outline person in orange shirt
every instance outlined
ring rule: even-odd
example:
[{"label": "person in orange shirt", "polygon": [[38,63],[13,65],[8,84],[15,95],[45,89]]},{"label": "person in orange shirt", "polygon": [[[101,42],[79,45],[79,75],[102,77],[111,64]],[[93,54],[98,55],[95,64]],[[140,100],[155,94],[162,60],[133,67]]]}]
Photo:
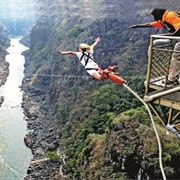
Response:
[{"label": "person in orange shirt", "polygon": [[180,36],[180,13],[166,10],[167,9],[163,9],[155,8],[157,9],[153,9],[150,13],[151,14],[154,16],[154,22],[149,22],[149,23],[133,25],[129,27],[130,29],[139,28],[143,28],[154,27],[158,29],[162,29],[163,28],[165,29],[170,33],[167,35],[172,36]]},{"label": "person in orange shirt", "polygon": [[[180,36],[180,13],[173,11],[169,11],[165,9],[155,8],[149,13],[154,16],[154,22],[149,22],[149,23],[133,25],[129,27],[130,29],[139,28],[144,28],[153,27],[158,29],[162,29],[163,28],[169,32],[167,35],[170,36]],[[176,52],[177,53],[173,53],[173,55],[171,59],[170,71],[168,79],[168,84],[175,84],[173,83],[179,84],[180,68],[180,43],[177,43],[174,48],[174,49]],[[153,43],[155,43],[154,41]]]}]

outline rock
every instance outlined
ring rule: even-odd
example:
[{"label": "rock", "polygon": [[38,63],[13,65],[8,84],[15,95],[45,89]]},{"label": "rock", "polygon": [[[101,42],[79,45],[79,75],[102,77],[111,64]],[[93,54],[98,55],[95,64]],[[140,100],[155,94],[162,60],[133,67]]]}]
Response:
[{"label": "rock", "polygon": [[4,97],[2,95],[0,98],[0,108],[1,106],[4,101]]},{"label": "rock", "polygon": [[31,148],[32,146],[32,144],[31,133],[29,133],[25,135],[24,140],[25,143],[27,147]]},{"label": "rock", "polygon": [[[32,130],[27,134],[25,135],[24,140],[25,143],[27,147],[31,148],[31,150],[34,156],[32,161],[38,161],[38,160],[46,158],[46,152],[56,150],[59,144],[59,134],[57,134],[55,123],[53,122],[51,112],[52,112],[50,108],[49,109],[49,104],[45,102],[44,96],[41,94],[44,92],[36,88],[27,89],[25,84],[23,84],[23,91],[25,91],[23,95],[23,98],[22,107],[27,118],[26,118],[28,129]],[[50,162],[52,161],[42,162],[41,161],[37,164],[31,164],[28,169],[27,174],[28,172],[28,175],[25,179],[27,180],[40,178],[45,179],[54,179],[54,177],[58,174],[59,174],[60,163],[58,162]],[[25,82],[27,81],[22,81]]]}]

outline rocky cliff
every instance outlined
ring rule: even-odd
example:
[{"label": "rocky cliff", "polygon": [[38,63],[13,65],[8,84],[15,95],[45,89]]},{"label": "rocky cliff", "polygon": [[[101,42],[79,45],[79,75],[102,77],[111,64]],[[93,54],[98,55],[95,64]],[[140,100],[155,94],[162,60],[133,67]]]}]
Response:
[{"label": "rocky cliff", "polygon": [[[7,55],[7,51],[5,49],[10,45],[10,41],[7,36],[7,34],[6,34],[2,25],[0,25],[0,86],[4,85],[4,84],[6,81],[7,77],[9,73],[9,68],[8,70],[9,65],[5,60],[5,56]],[[0,107],[3,101],[3,97],[0,97]]]},{"label": "rocky cliff", "polygon": [[5,57],[7,54],[8,53],[4,50],[6,49],[1,46],[0,47],[0,86],[4,84],[9,73],[8,66],[10,65],[5,61]]},{"label": "rocky cliff", "polygon": [[[39,1],[40,17],[30,34],[30,50],[26,53],[25,73],[25,77],[23,81],[23,107],[27,117],[28,127],[31,131],[25,136],[25,142],[32,150],[34,158],[28,170],[28,175],[25,179],[92,179],[136,179],[139,177],[143,179],[161,179],[161,173],[158,166],[158,151],[156,142],[148,116],[143,107],[137,108],[142,105],[134,97],[121,87],[115,85],[108,81],[98,82],[89,77],[84,70],[75,57],[63,56],[58,53],[58,49],[65,50],[77,50],[78,46],[81,42],[93,43],[95,37],[100,36],[102,40],[96,47],[94,57],[104,67],[111,65],[115,65],[119,67],[120,74],[127,79],[132,87],[142,96],[144,91],[143,82],[145,78],[147,62],[147,52],[149,41],[149,35],[156,32],[152,30],[143,31],[145,30],[131,31],[127,27],[140,21],[150,21],[151,17],[146,15],[155,4],[157,5],[157,1],[140,1],[136,2],[132,0],[123,1],[115,0],[89,1],[81,0],[77,1],[69,0],[45,0]],[[168,137],[164,137],[164,129],[158,125],[159,132],[163,140],[164,154],[164,159],[166,166],[166,172],[170,178],[176,179],[178,175],[178,168],[176,162],[179,157],[179,142],[174,135]],[[163,7],[170,5],[166,2]]]}]

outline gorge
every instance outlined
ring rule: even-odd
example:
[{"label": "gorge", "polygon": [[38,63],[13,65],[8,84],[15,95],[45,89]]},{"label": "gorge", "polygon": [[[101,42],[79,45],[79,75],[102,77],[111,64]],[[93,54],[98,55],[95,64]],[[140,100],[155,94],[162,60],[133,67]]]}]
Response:
[{"label": "gorge", "polygon": [[[149,35],[159,33],[151,29],[134,31],[128,29],[129,26],[136,23],[149,21],[153,18],[147,15],[152,8],[158,5],[165,8],[171,8],[177,10],[178,4],[175,0],[171,3],[154,0],[150,2],[147,0],[134,1],[130,0],[124,1],[115,0],[89,1],[80,0],[76,2],[72,0],[37,0],[38,13],[38,17],[36,22],[30,30],[28,35],[24,35],[22,42],[27,42],[27,36],[29,39],[29,50],[23,53],[26,58],[23,82],[21,87],[23,92],[22,105],[26,119],[29,132],[25,135],[24,140],[27,146],[31,149],[33,156],[30,166],[28,167],[26,179],[75,179],[79,180],[84,179],[94,180],[99,179],[109,180],[122,179],[161,179],[161,174],[158,164],[158,154],[157,145],[153,130],[148,116],[145,110],[137,100],[122,87],[105,80],[100,82],[93,80],[86,73],[75,57],[65,56],[61,56],[58,52],[59,49],[64,50],[77,50],[78,46],[81,42],[93,43],[97,36],[101,36],[101,42],[97,45],[94,55],[103,68],[110,65],[114,65],[118,66],[120,74],[128,81],[130,86],[139,94],[143,97],[144,89],[144,83],[147,65],[147,53],[149,42]],[[156,121],[158,131],[162,140],[163,148],[163,162],[165,166],[167,177],[170,179],[178,179],[179,175],[179,142],[176,136],[172,134],[166,137],[164,128]]]}]

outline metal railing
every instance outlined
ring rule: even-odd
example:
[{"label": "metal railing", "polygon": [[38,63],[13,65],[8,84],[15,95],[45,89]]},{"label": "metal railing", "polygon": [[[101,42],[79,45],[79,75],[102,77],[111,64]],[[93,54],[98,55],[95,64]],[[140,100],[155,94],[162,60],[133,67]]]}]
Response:
[{"label": "metal railing", "polygon": [[149,88],[153,89],[158,90],[169,87],[175,87],[179,86],[179,77],[177,77],[174,81],[170,81],[168,80],[171,72],[172,71],[171,66],[171,61],[174,54],[176,53],[176,58],[178,58],[180,62],[180,49],[179,51],[175,50],[174,49],[175,44],[179,41],[180,43],[180,37],[175,37],[159,35],[152,35],[150,38],[150,44],[148,52],[148,67],[147,76],[145,84],[146,88],[146,94],[150,93],[149,92]]}]

